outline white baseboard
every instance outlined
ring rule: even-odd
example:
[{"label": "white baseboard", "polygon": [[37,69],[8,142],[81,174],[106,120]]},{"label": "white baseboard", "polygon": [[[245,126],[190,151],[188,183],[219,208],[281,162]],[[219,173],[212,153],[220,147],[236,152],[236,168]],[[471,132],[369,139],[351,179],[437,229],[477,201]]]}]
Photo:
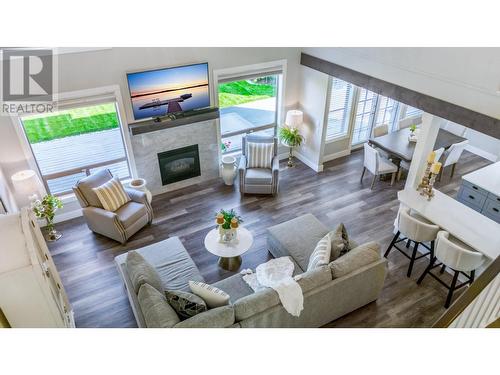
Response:
[{"label": "white baseboard", "polygon": [[317,172],[322,172],[323,170],[323,164],[317,164],[313,162],[305,156],[299,152],[295,150],[294,152],[294,156],[297,158],[312,169]]},{"label": "white baseboard", "polygon": [[83,215],[82,212],[81,208],[66,212],[60,214],[57,214],[54,219],[54,222],[57,223],[63,222],[74,218],[79,217]]},{"label": "white baseboard", "polygon": [[323,163],[329,161],[342,157],[350,155],[350,151],[351,150],[347,149],[332,154],[323,156]]},{"label": "white baseboard", "polygon": [[466,146],[466,150],[477,155],[493,162],[495,162],[499,159],[498,158],[497,156],[493,154],[483,150],[477,147],[473,146],[469,144],[469,145]]}]

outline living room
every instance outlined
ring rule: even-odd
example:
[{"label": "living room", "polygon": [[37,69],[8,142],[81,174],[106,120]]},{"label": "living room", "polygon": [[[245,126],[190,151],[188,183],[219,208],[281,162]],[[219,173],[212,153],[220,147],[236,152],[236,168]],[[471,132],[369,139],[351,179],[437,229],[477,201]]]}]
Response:
[{"label": "living room", "polygon": [[[5,245],[0,254],[0,328],[152,328],[224,328],[498,328],[500,310],[499,279],[500,225],[500,139],[499,84],[500,49],[492,43],[490,47],[416,47],[365,47],[322,47],[232,46],[180,47],[126,46],[108,47],[112,42],[96,47],[83,46],[2,48],[2,115],[0,119],[0,238]],[[14,75],[28,69],[24,85],[16,85]]]}]

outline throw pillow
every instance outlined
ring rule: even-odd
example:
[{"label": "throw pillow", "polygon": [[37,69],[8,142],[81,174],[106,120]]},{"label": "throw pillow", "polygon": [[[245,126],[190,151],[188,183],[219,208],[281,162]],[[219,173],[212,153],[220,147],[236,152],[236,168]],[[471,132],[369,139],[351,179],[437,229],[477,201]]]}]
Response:
[{"label": "throw pillow", "polygon": [[207,310],[207,306],[204,300],[196,295],[188,292],[178,291],[169,291],[165,291],[166,298],[171,307],[175,310],[177,314],[182,320],[187,319],[198,314]]},{"label": "throw pillow", "polygon": [[126,258],[126,266],[129,277],[132,282],[134,289],[135,293],[138,293],[141,286],[146,283],[153,287],[160,292],[163,293],[163,288],[161,279],[157,272],[155,268],[146,261],[143,256],[136,251],[129,251]]},{"label": "throw pillow", "polygon": [[331,238],[331,251],[330,262],[336,259],[351,250],[350,242],[348,234],[346,229],[343,223],[340,223],[337,228],[329,233]]},{"label": "throw pillow", "polygon": [[170,328],[180,322],[180,320],[175,311],[168,303],[164,295],[149,284],[142,284],[139,290],[138,297],[138,302],[144,318],[147,328]]},{"label": "throw pillow", "polygon": [[228,305],[230,297],[227,293],[211,285],[202,282],[196,281],[189,281],[189,285],[192,292],[203,299],[206,303],[209,308],[214,308],[226,305]]},{"label": "throw pillow", "polygon": [[114,212],[127,203],[132,200],[128,194],[124,189],[118,178],[115,177],[98,187],[93,189],[102,205],[105,210]]},{"label": "throw pillow", "polygon": [[263,143],[247,142],[247,148],[246,152],[247,160],[247,168],[267,168],[272,169],[272,164],[274,143]]},{"label": "throw pillow", "polygon": [[329,263],[331,251],[331,243],[330,234],[327,234],[318,242],[314,250],[309,259],[307,270],[308,271],[318,268]]}]

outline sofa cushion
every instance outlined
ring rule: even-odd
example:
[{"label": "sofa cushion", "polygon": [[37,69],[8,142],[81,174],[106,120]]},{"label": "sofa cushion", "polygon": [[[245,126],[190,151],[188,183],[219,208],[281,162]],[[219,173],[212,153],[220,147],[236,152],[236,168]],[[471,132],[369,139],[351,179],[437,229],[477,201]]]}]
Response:
[{"label": "sofa cushion", "polygon": [[229,304],[230,297],[227,293],[220,289],[209,284],[203,282],[195,281],[189,281],[189,286],[192,292],[203,299],[206,303],[209,308],[214,308],[222,306]]},{"label": "sofa cushion", "polygon": [[353,249],[329,264],[332,274],[333,279],[342,277],[364,266],[381,259],[379,244],[372,242],[368,242]]},{"label": "sofa cushion", "polygon": [[194,294],[188,292],[180,291],[170,291],[166,290],[165,293],[167,301],[181,319],[184,320],[203,312],[207,310],[207,306],[205,302],[199,297]]},{"label": "sofa cushion", "polygon": [[225,292],[229,294],[230,298],[230,302],[233,303],[237,300],[243,297],[253,293],[252,289],[243,279],[243,275],[239,274],[234,275],[213,284],[213,286],[225,291]]},{"label": "sofa cushion", "polygon": [[93,189],[102,205],[105,210],[113,212],[121,207],[131,200],[130,196],[128,194],[124,189],[121,183],[117,177],[116,177]]},{"label": "sofa cushion", "polygon": [[170,328],[180,322],[180,320],[176,312],[169,304],[163,294],[148,284],[142,284],[139,290],[138,300],[147,328]]},{"label": "sofa cushion", "polygon": [[309,259],[309,262],[307,267],[307,271],[309,271],[320,267],[326,265],[330,262],[331,244],[330,234],[327,234],[318,242],[314,250]]},{"label": "sofa cushion", "polygon": [[115,212],[125,228],[131,227],[136,221],[145,216],[147,216],[147,210],[145,205],[135,202],[129,202],[121,207]]},{"label": "sofa cushion", "polygon": [[146,261],[142,255],[135,251],[129,251],[127,255],[126,260],[127,271],[134,287],[134,291],[137,295],[141,286],[146,283],[153,287],[160,292],[163,293],[162,281],[160,277],[153,266]]},{"label": "sofa cushion", "polygon": [[174,328],[220,328],[233,327],[235,320],[235,315],[234,311],[233,306],[228,305],[208,310],[208,311],[198,314],[177,324]]},{"label": "sofa cushion", "polygon": [[274,257],[291,256],[304,272],[307,268],[310,256],[314,250],[319,240],[323,238],[329,231],[316,217],[311,214],[307,214],[269,228],[267,231],[267,239],[268,249]]},{"label": "sofa cushion", "polygon": [[108,169],[102,169],[91,175],[77,182],[76,187],[79,191],[90,207],[91,206],[100,208],[104,208],[103,207],[97,195],[92,189],[100,186],[106,182],[113,178],[113,177]]},{"label": "sofa cushion", "polygon": [[264,168],[250,168],[246,170],[245,179],[245,183],[249,185],[270,185],[272,180],[272,170]]},{"label": "sofa cushion", "polygon": [[280,300],[277,292],[270,288],[267,288],[263,290],[249,295],[241,298],[237,300],[233,303],[235,314],[235,319],[237,322],[248,318],[254,315],[264,311],[272,307],[280,304]]},{"label": "sofa cushion", "polygon": [[321,267],[310,270],[296,277],[296,281],[300,286],[304,294],[331,281],[332,279],[332,273],[329,267],[326,265]]}]

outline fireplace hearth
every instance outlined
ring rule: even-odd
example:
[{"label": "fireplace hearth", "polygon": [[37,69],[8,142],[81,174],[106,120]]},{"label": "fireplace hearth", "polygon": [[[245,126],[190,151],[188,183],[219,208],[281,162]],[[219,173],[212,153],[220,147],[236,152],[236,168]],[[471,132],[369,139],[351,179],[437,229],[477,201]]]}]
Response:
[{"label": "fireplace hearth", "polygon": [[161,176],[162,185],[166,185],[199,176],[201,175],[198,144],[163,152],[158,154],[158,158]]}]

